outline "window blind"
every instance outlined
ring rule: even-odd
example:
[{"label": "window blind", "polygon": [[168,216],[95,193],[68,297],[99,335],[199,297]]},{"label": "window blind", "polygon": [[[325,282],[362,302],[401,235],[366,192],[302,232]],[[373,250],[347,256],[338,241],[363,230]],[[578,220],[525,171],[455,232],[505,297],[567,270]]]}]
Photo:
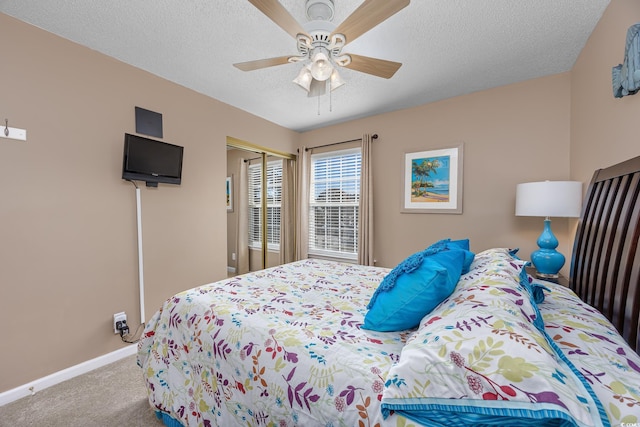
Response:
[{"label": "window blind", "polygon": [[310,255],[325,256],[353,260],[357,259],[358,251],[358,229],[361,162],[361,150],[358,148],[314,155],[311,156],[311,169],[309,211],[309,246],[308,250]]}]

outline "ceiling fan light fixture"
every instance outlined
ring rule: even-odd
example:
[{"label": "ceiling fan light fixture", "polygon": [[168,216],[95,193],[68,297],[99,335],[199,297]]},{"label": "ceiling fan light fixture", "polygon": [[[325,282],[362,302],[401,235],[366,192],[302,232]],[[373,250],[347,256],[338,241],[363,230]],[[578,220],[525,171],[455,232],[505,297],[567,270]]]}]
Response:
[{"label": "ceiling fan light fixture", "polygon": [[318,20],[331,21],[334,16],[334,7],[333,0],[307,0],[306,5],[306,13],[307,17],[311,20]]},{"label": "ceiling fan light fixture", "polygon": [[330,91],[333,91],[338,88],[344,85],[346,83],[345,82],[340,75],[337,70],[338,69],[334,69],[330,77]]},{"label": "ceiling fan light fixture", "polygon": [[313,78],[310,71],[308,66],[304,66],[300,71],[297,77],[293,81],[307,92],[311,91],[310,90],[311,82]]},{"label": "ceiling fan light fixture", "polygon": [[314,79],[312,79],[310,86],[310,91],[309,89],[308,97],[318,97],[325,94],[326,92],[326,79],[325,81],[321,81]]},{"label": "ceiling fan light fixture", "polygon": [[312,55],[311,74],[314,79],[321,81],[325,81],[330,78],[332,72],[334,68],[327,54],[321,49],[319,49]]}]

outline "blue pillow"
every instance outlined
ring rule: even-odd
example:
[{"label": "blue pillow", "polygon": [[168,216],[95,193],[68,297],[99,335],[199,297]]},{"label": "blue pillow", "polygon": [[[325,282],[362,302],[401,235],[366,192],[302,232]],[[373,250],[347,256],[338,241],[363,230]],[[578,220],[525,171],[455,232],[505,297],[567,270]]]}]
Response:
[{"label": "blue pillow", "polygon": [[451,294],[458,282],[467,258],[467,251],[455,245],[451,245],[449,240],[444,240],[436,243],[425,250],[411,255],[392,270],[383,280],[373,295],[367,307],[369,310],[365,316],[362,328],[384,332],[405,330],[417,327],[424,316],[430,312],[441,302]]},{"label": "blue pillow", "polygon": [[448,247],[456,247],[461,249],[465,251],[465,258],[463,267],[462,274],[465,274],[469,272],[471,263],[472,263],[475,257],[474,253],[470,251],[469,239],[464,239],[460,240],[448,240]]}]

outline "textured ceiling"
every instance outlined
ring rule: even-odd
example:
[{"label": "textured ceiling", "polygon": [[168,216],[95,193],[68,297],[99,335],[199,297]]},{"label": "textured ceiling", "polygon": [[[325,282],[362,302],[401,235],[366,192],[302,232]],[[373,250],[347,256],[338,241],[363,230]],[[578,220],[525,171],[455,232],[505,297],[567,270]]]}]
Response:
[{"label": "textured ceiling", "polygon": [[[297,54],[295,40],[245,0],[0,0],[0,11],[38,27],[293,130],[305,131],[353,119],[414,106],[511,83],[570,70],[609,2],[605,0],[413,0],[410,5],[345,47],[344,52],[401,62],[404,66],[389,80],[346,69],[339,70],[347,84],[329,95],[309,99],[303,90],[292,83],[302,65],[289,64],[248,72],[237,70],[232,63]],[[334,0],[336,12],[333,22],[338,25],[361,4],[362,0]],[[306,22],[305,0],[279,0],[300,23]]]}]

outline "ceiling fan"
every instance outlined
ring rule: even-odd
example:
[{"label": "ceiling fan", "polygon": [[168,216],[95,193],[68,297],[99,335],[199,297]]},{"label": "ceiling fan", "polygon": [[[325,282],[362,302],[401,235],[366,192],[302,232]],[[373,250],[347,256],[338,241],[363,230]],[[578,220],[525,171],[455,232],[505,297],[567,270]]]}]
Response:
[{"label": "ceiling fan", "polygon": [[247,0],[289,34],[296,39],[298,54],[232,64],[237,68],[244,71],[249,71],[301,61],[304,65],[299,74],[293,81],[305,89],[310,97],[325,94],[328,81],[331,91],[345,84],[335,66],[342,67],[388,79],[401,67],[402,63],[342,52],[343,47],[410,4],[410,0],[366,0],[337,27],[332,22],[334,11],[334,0],[306,0],[306,13],[310,20],[303,25],[299,24],[278,0]]}]

